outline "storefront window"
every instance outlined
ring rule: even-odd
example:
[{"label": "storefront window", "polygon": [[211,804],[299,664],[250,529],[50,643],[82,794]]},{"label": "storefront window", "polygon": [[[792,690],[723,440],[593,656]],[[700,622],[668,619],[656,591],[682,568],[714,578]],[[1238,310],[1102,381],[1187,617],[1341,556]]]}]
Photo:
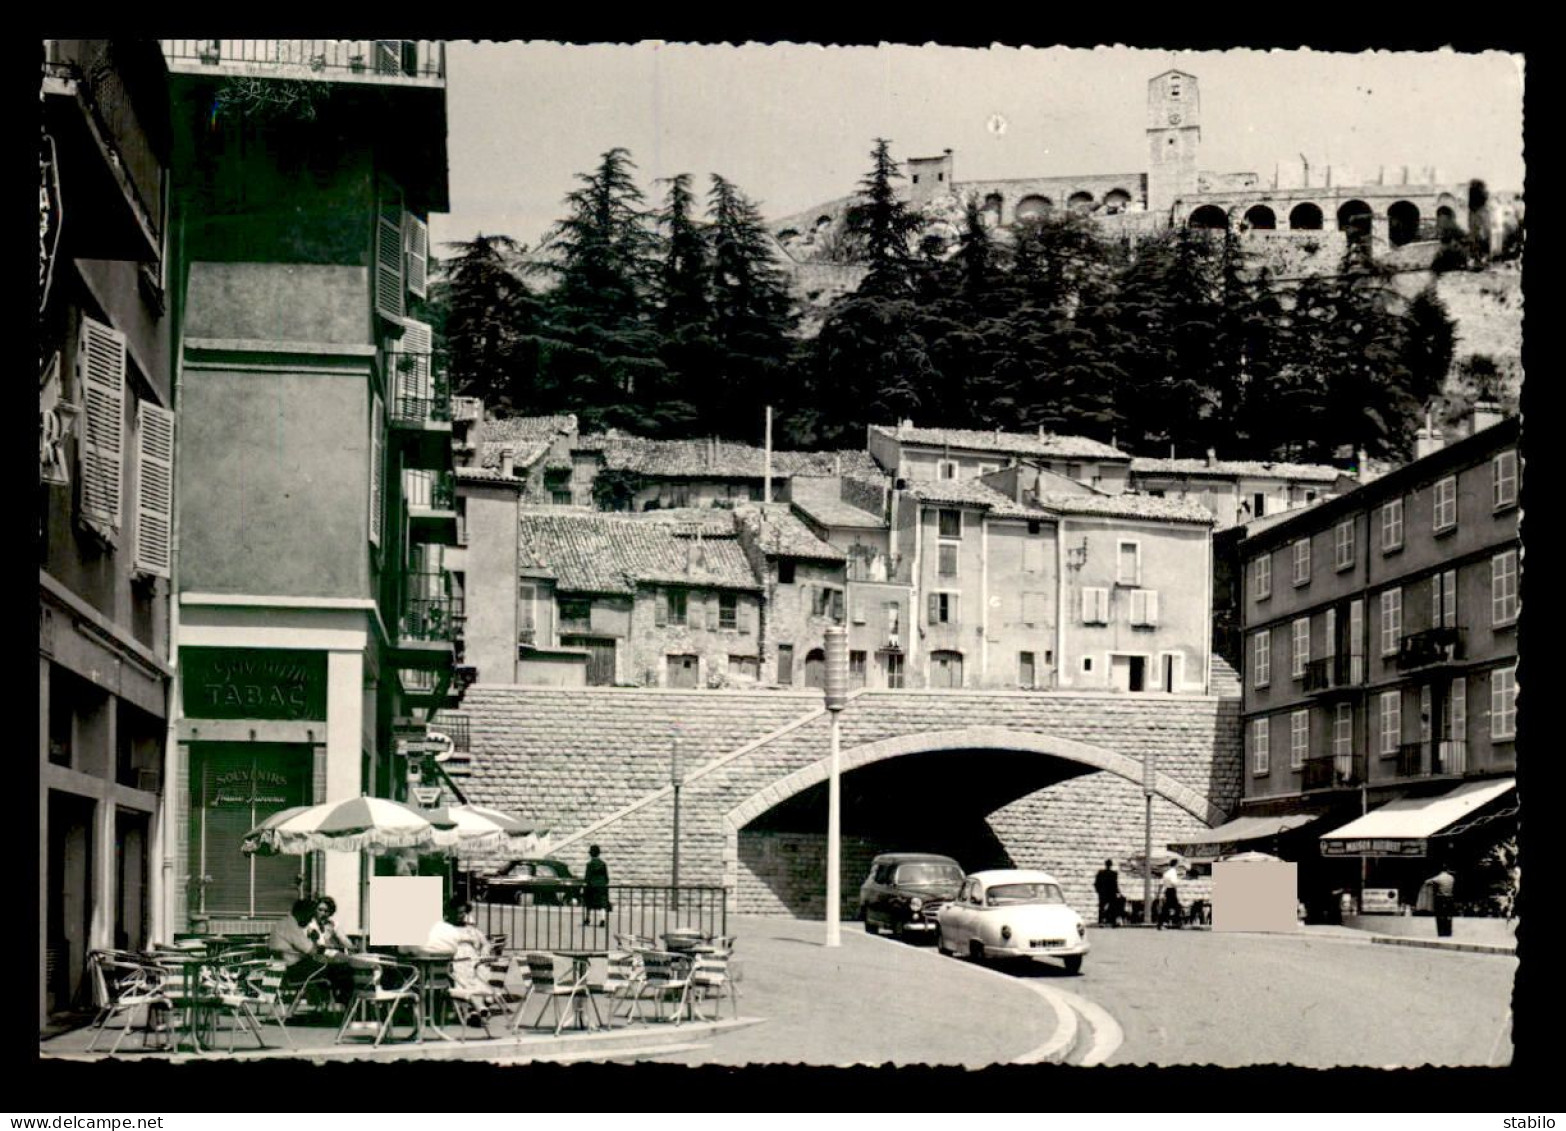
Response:
[{"label": "storefront window", "polygon": [[215,917],[281,917],[304,889],[306,858],[298,856],[248,856],[239,851],[243,835],[277,810],[310,803],[312,762],[309,746],[241,745],[196,746],[192,753],[190,905],[194,913]]}]

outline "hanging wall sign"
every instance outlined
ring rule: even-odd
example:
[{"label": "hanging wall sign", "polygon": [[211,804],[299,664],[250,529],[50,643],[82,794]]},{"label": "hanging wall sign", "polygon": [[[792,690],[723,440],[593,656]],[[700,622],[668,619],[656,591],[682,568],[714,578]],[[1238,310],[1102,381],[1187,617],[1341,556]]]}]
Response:
[{"label": "hanging wall sign", "polygon": [[59,354],[55,352],[40,376],[39,425],[40,482],[64,486],[70,483],[69,465],[65,457],[65,441],[72,431],[79,410],[64,397]]},{"label": "hanging wall sign", "polygon": [[40,313],[46,308],[53,267],[63,219],[56,148],[53,139],[44,131],[41,135],[40,156]]},{"label": "hanging wall sign", "polygon": [[318,651],[187,647],[179,651],[185,716],[210,719],[326,720],[327,653]]}]

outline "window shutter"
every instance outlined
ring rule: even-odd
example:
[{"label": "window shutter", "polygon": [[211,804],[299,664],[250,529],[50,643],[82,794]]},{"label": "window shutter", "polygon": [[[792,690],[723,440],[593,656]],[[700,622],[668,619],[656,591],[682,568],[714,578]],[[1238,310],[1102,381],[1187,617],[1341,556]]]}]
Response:
[{"label": "window shutter", "polygon": [[84,316],[82,322],[77,355],[78,378],[85,392],[86,426],[81,445],[81,515],[105,534],[113,535],[119,529],[123,470],[125,371],[125,336],[111,327]]},{"label": "window shutter", "polygon": [[1158,594],[1157,590],[1142,590],[1145,599],[1144,616],[1144,623],[1150,626],[1155,626],[1159,623]]},{"label": "window shutter", "polygon": [[396,372],[396,386],[399,397],[404,396],[415,398],[421,410],[433,394],[431,386],[431,355],[433,338],[432,329],[429,324],[417,320],[403,318],[404,331],[397,350],[399,354],[407,355],[406,370],[399,361]]},{"label": "window shutter", "polygon": [[136,523],[135,569],[164,578],[170,577],[174,441],[174,413],[150,402],[143,401],[138,404],[137,452],[138,474]]},{"label": "window shutter", "polygon": [[1146,590],[1133,590],[1130,595],[1130,620],[1133,625],[1141,625],[1146,623]]},{"label": "window shutter", "polygon": [[1447,739],[1456,742],[1460,742],[1466,740],[1466,677],[1455,677],[1451,680],[1447,707],[1448,715]]},{"label": "window shutter", "polygon": [[720,598],[716,595],[710,595],[705,599],[706,615],[706,626],[710,631],[719,629],[720,611]]},{"label": "window shutter", "polygon": [[948,596],[948,619],[949,623],[956,624],[960,623],[960,594],[951,592]]},{"label": "window shutter", "polygon": [[372,409],[370,451],[370,465],[369,535],[370,541],[377,546],[381,545],[384,529],[385,494],[384,441],[385,424],[383,403],[379,395],[372,395]]},{"label": "window shutter", "polygon": [[654,590],[654,612],[655,626],[662,627],[667,626],[668,616],[667,595],[663,589]]},{"label": "window shutter", "polygon": [[400,320],[404,313],[403,243],[401,224],[401,209],[390,215],[383,209],[377,218],[375,297],[377,311],[387,319]]},{"label": "window shutter", "polygon": [[1081,618],[1084,623],[1093,623],[1096,603],[1095,598],[1096,591],[1091,588],[1084,588],[1081,592]]},{"label": "window shutter", "polygon": [[927,597],[928,621],[931,625],[939,623],[939,595],[935,593],[930,593]]},{"label": "window shutter", "polygon": [[403,215],[406,285],[408,292],[420,298],[425,298],[428,261],[428,225],[410,212]]},{"label": "window shutter", "polygon": [[376,40],[374,50],[374,60],[375,72],[379,74],[400,74],[402,70],[402,40]]},{"label": "window shutter", "polygon": [[851,619],[853,624],[867,624],[867,619],[865,605],[866,601],[862,598],[852,602],[851,607]]}]

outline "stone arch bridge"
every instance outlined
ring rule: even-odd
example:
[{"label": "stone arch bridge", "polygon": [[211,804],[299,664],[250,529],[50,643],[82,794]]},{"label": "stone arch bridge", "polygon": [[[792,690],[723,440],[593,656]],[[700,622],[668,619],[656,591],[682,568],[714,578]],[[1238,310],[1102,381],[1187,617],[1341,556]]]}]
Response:
[{"label": "stone arch bridge", "polygon": [[[841,716],[844,914],[851,914],[871,856],[880,851],[923,850],[953,854],[968,870],[1008,864],[1045,867],[1058,875],[1078,908],[1092,908],[1092,875],[1104,859],[1141,851],[1144,820],[1144,758],[1154,762],[1154,849],[1224,820],[1239,805],[1241,762],[1239,699],[1161,694],[862,690],[853,694]],[[681,882],[728,886],[734,911],[823,915],[829,723],[820,691],[737,691],[585,688],[563,689],[477,685],[464,698],[471,748],[447,767],[470,800],[516,813],[553,833],[557,856],[577,865],[591,842],[601,845],[616,883],[668,883],[673,819],[672,765],[677,748],[680,770]]]}]

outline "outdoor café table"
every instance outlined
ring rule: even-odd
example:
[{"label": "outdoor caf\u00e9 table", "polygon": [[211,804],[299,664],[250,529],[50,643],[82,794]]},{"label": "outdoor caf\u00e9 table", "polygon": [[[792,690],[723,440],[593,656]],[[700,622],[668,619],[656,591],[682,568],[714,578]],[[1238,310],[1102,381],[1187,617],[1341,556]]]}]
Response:
[{"label": "outdoor caf\u00e9 table", "polygon": [[[574,985],[585,982],[589,972],[591,961],[595,958],[607,958],[610,952],[606,950],[576,949],[566,949],[549,952],[557,956],[569,959],[572,963],[572,977]],[[584,1004],[592,1004],[595,1028],[603,1027],[601,1016],[597,1013],[597,1007],[589,992],[573,996],[577,1028],[581,1029],[585,1028],[585,1015]]]},{"label": "outdoor caf\u00e9 table", "polygon": [[707,936],[695,928],[674,928],[662,934],[666,950],[674,954],[689,955],[699,946],[709,941]]},{"label": "outdoor caf\u00e9 table", "polygon": [[415,967],[419,974],[419,987],[422,1004],[421,1041],[423,1033],[429,1033],[439,1039],[454,1040],[437,1023],[440,990],[433,984],[432,969],[441,964],[451,965],[454,956],[449,952],[436,952],[410,948],[395,960]]},{"label": "outdoor caf\u00e9 table", "polygon": [[[203,971],[216,968],[218,961],[215,956],[188,948],[155,950],[151,956],[156,964],[169,970],[179,968],[184,982],[183,1024],[174,1024],[173,1051],[177,1052],[181,1044],[180,1033],[188,1033],[194,1050],[198,1052],[208,1051],[201,1044],[202,1029],[211,1022],[202,1000],[210,994],[203,982]],[[210,993],[215,994],[215,987]]]}]

